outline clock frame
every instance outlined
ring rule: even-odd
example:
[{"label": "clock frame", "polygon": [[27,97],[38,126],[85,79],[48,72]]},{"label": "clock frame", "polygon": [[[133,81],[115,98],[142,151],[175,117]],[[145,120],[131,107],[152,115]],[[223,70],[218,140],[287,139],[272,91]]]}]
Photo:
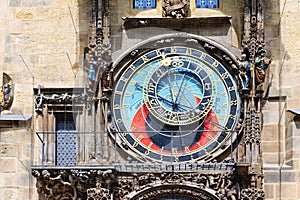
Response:
[{"label": "clock frame", "polygon": [[225,62],[213,54],[197,41],[191,42],[190,38],[179,36],[178,38],[174,37],[166,42],[160,42],[163,40],[153,40],[131,50],[127,55],[123,55],[114,67],[115,81],[111,104],[112,120],[115,131],[114,138],[116,143],[122,147],[126,146],[126,151],[141,160],[148,160],[156,162],[187,162],[211,158],[219,154],[232,136],[236,129],[240,115],[241,105],[239,94],[239,89],[232,71]]}]

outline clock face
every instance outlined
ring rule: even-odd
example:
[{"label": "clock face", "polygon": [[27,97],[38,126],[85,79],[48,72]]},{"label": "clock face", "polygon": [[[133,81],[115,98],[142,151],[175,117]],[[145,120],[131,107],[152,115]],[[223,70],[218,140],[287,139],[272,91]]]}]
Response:
[{"label": "clock face", "polygon": [[153,160],[164,162],[185,162],[204,158],[215,151],[229,138],[237,123],[240,107],[240,100],[238,94],[238,89],[233,78],[224,66],[213,57],[201,50],[183,46],[169,46],[148,51],[139,55],[137,59],[128,63],[125,69],[118,79],[113,93],[112,108],[113,118],[120,140],[128,145],[131,150],[143,157]]}]

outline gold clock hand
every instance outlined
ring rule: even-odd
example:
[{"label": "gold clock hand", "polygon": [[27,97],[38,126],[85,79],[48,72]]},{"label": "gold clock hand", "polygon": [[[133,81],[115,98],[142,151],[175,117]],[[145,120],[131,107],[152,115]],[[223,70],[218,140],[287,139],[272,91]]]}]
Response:
[{"label": "gold clock hand", "polygon": [[177,94],[174,104],[174,108],[172,108],[176,110],[174,111],[176,111],[177,102],[179,95],[181,92],[181,91],[183,84],[185,76],[187,73],[187,72],[186,70],[181,80],[181,82],[178,93]]},{"label": "gold clock hand", "polygon": [[[192,107],[180,104],[177,104],[177,108],[182,110],[178,110],[182,112],[189,110],[192,110],[195,109],[195,111],[196,114],[200,114],[201,112],[197,107],[196,109]],[[171,101],[159,95],[157,96],[159,100],[165,101],[165,102],[170,104],[171,107],[172,105],[172,109],[174,104],[172,101]]]},{"label": "gold clock hand", "polygon": [[221,130],[216,130],[219,131],[225,131],[226,129],[227,128],[221,125],[211,121],[212,120],[205,119],[204,122],[208,123],[215,126],[216,127],[220,129]]},{"label": "gold clock hand", "polygon": [[164,51],[162,54],[162,62],[165,67],[167,67],[168,73],[167,71],[167,76],[168,82],[170,87],[169,88],[171,95],[173,103],[174,101],[174,94],[172,88],[172,84],[170,76],[170,60],[166,58]]}]

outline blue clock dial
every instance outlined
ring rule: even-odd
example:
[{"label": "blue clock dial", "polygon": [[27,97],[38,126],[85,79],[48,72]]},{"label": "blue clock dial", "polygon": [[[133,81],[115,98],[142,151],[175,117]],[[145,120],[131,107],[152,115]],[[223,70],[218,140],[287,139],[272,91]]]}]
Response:
[{"label": "blue clock dial", "polygon": [[186,162],[192,160],[202,159],[216,151],[229,137],[231,133],[235,128],[239,116],[240,104],[240,100],[238,94],[238,89],[233,78],[226,68],[217,60],[208,54],[200,50],[183,46],[171,46],[169,47],[159,48],[142,54],[134,61],[128,63],[123,73],[118,78],[113,94],[112,110],[115,126],[119,133],[118,138],[123,142],[127,144],[133,152],[137,153],[142,157],[157,161],[168,162]]}]

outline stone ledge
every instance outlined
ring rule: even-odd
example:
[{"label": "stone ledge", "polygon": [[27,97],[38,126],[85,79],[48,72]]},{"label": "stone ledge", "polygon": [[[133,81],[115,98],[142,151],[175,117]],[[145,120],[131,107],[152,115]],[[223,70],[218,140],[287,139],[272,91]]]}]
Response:
[{"label": "stone ledge", "polygon": [[124,21],[123,26],[126,29],[136,28],[151,27],[157,27],[174,29],[182,29],[182,27],[188,27],[192,25],[195,27],[199,28],[204,27],[222,26],[222,27],[226,26],[230,27],[231,23],[231,17],[229,16],[224,16],[219,17],[212,17],[190,18],[182,18],[178,19],[172,18],[136,18],[124,17],[123,20]]}]

